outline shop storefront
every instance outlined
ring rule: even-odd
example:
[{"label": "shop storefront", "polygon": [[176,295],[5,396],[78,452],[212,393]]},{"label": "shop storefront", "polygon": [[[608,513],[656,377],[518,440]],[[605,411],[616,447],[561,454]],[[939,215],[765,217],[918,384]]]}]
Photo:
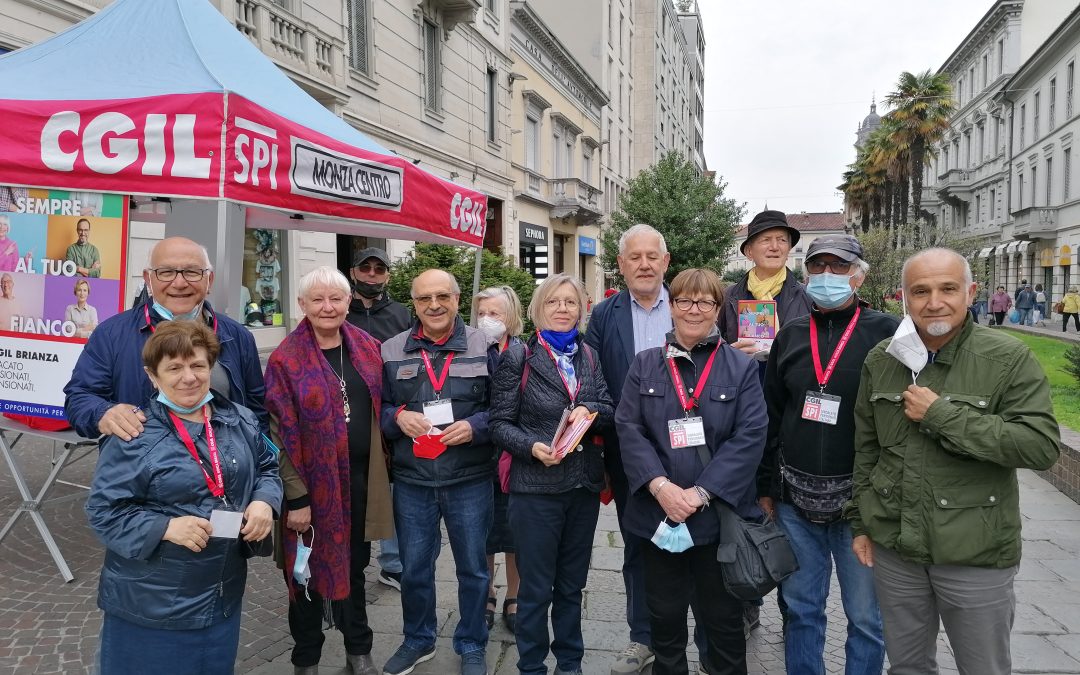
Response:
[{"label": "shop storefront", "polygon": [[539,283],[549,275],[549,260],[550,256],[549,247],[549,227],[525,222],[519,222],[519,258],[520,268],[527,270]]}]

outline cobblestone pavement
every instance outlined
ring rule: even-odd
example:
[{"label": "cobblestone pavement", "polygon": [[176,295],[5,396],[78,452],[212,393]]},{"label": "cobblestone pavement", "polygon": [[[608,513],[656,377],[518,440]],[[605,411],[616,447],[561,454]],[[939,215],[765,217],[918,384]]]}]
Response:
[{"label": "cobblestone pavement", "polygon": [[[76,579],[65,585],[28,517],[22,517],[0,547],[0,675],[39,673],[85,673],[92,662],[102,619],[94,600],[103,549],[89,531],[82,508],[84,491],[64,483],[55,487],[51,497],[73,496],[42,511]],[[1016,585],[1018,608],[1013,637],[1014,672],[1020,673],[1080,673],[1080,508],[1034,474],[1021,472],[1025,549]],[[583,668],[586,675],[606,675],[611,657],[626,644],[625,602],[619,570],[622,550],[612,506],[601,511],[584,605],[584,627],[587,650]],[[286,598],[280,572],[266,558],[252,561],[236,672],[263,675],[289,675],[293,671],[288,661],[291,644],[285,616]],[[439,633],[437,657],[415,669],[418,675],[456,673],[459,665],[450,644],[456,616],[456,593],[451,554],[447,548],[437,565]],[[374,564],[368,571],[369,618],[376,633],[373,655],[377,664],[384,662],[400,642],[401,615],[398,592],[377,583]],[[762,624],[747,643],[750,673],[783,673],[783,646],[775,600],[770,596],[763,607]],[[825,662],[830,673],[843,673],[844,625],[838,597],[831,598]],[[511,636],[499,622],[492,634],[488,654],[489,671],[501,675],[515,672],[516,652]],[[15,448],[32,487],[40,485],[49,468],[49,446],[33,440]],[[322,674],[344,672],[344,650],[339,634],[329,633],[324,652]],[[5,522],[19,500],[7,466],[0,468],[0,522]],[[62,479],[86,485],[92,472],[92,457],[65,469]],[[944,637],[939,651],[944,673],[955,672]],[[696,656],[691,649],[692,673],[696,671]]]}]

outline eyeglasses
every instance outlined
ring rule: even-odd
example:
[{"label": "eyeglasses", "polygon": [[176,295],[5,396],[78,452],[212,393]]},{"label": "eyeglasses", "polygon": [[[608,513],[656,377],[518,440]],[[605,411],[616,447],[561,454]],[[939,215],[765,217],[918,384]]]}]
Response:
[{"label": "eyeglasses", "polygon": [[196,282],[202,280],[206,273],[210,269],[186,269],[164,268],[149,269],[154,275],[157,280],[168,283],[174,281],[178,274],[182,275],[185,281],[190,282]]},{"label": "eyeglasses", "polygon": [[818,274],[824,272],[827,267],[834,273],[839,274],[846,274],[851,268],[854,263],[837,260],[830,261],[816,260],[810,260],[805,262],[806,270],[812,274]]},{"label": "eyeglasses", "polygon": [[696,306],[702,313],[707,313],[715,309],[719,305],[716,301],[708,299],[693,300],[688,298],[677,298],[672,300],[672,304],[681,311],[687,311]]},{"label": "eyeglasses", "polygon": [[436,302],[441,305],[449,303],[453,298],[455,294],[447,293],[436,294],[423,296],[413,296],[414,303],[418,305],[429,305]]},{"label": "eyeglasses", "polygon": [[565,306],[569,310],[574,310],[578,308],[579,304],[575,299],[557,299],[553,298],[545,301],[545,306],[550,309],[554,309],[561,305]]},{"label": "eyeglasses", "polygon": [[388,268],[384,265],[381,264],[375,265],[368,263],[364,263],[355,267],[364,274],[370,273],[374,270],[375,274],[384,274],[388,272]]}]

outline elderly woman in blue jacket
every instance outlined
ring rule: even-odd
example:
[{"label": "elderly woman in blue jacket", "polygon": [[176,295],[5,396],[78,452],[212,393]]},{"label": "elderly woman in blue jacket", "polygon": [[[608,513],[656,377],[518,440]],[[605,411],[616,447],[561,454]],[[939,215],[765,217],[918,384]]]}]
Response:
[{"label": "elderly woman in blue jacket", "polygon": [[[716,554],[720,527],[716,510],[708,508],[711,501],[719,499],[747,519],[762,517],[756,502],[755,472],[763,451],[768,422],[756,362],[722,340],[715,324],[724,297],[718,277],[710,270],[688,269],[676,276],[669,289],[674,329],[665,346],[639,352],[630,369],[614,416],[630,491],[623,524],[628,530],[653,542],[644,548],[646,599],[650,616],[655,675],[687,674],[687,609],[692,605],[698,625],[704,627],[707,649],[702,661],[711,675],[747,673],[741,602],[725,591]],[[704,445],[712,459],[703,466],[698,449]]]},{"label": "elderly woman in blue jacket", "polygon": [[232,673],[238,645],[242,597],[247,575],[246,558],[269,533],[282,493],[275,454],[263,436],[255,413],[210,391],[210,375],[221,347],[213,331],[202,323],[180,320],[159,324],[143,348],[143,365],[158,394],[140,407],[147,418],[143,433],[128,442],[110,435],[103,442],[86,508],[90,525],[107,548],[99,584],[98,605],[104,612],[100,651],[102,675],[159,673],[202,675]]}]

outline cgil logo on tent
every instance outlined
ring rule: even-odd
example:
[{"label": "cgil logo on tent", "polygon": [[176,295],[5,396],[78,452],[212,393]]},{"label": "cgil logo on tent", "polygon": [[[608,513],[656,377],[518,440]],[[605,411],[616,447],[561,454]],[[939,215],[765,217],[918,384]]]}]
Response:
[{"label": "cgil logo on tent", "polygon": [[[49,169],[72,173],[79,158],[93,172],[109,175],[117,174],[142,159],[141,174],[148,176],[158,176],[169,175],[175,177],[209,179],[212,159],[195,155],[195,134],[196,114],[147,114],[139,124],[126,114],[112,111],[99,114],[91,118],[84,127],[82,116],[77,111],[62,111],[52,115],[42,129],[40,146],[41,160]],[[166,142],[166,132],[171,120],[171,143]]]},{"label": "cgil logo on tent", "polygon": [[485,210],[483,202],[475,202],[469,197],[463,197],[461,193],[455,193],[450,207],[450,224],[452,228],[478,236],[483,237],[485,229]]}]

